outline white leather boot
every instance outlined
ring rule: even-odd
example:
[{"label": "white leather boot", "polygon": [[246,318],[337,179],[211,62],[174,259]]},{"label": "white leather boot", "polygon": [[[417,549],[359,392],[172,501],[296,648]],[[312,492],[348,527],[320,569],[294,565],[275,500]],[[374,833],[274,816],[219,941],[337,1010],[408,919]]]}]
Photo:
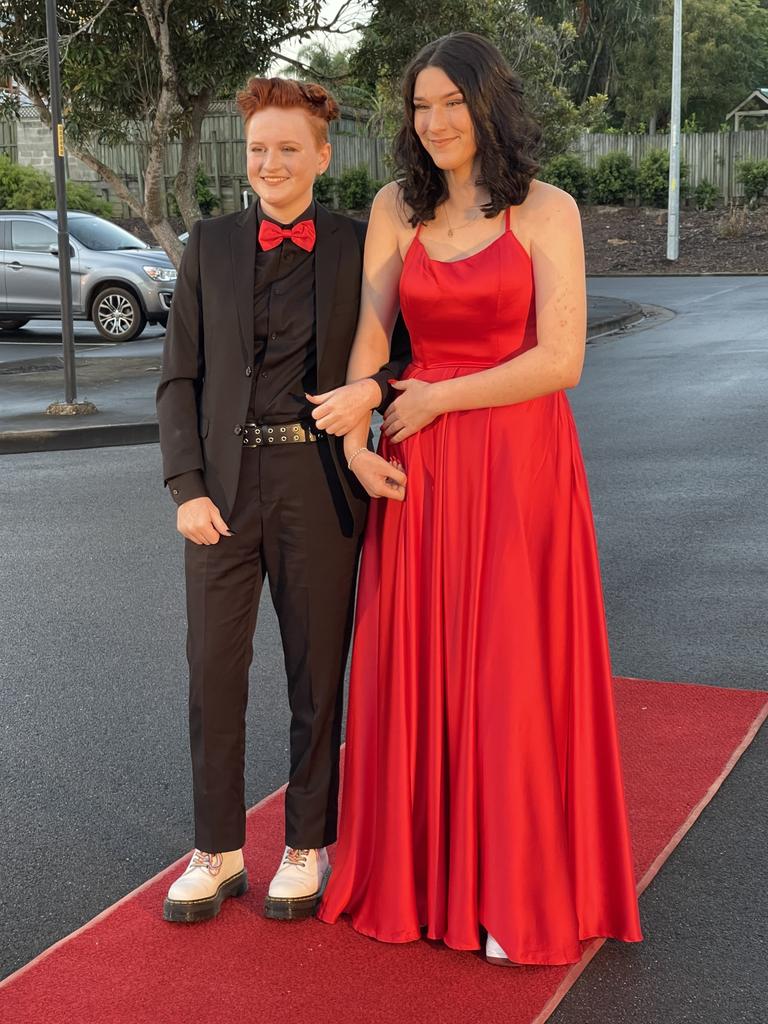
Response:
[{"label": "white leather boot", "polygon": [[311,916],[323,892],[331,871],[326,849],[296,849],[286,846],[281,864],[271,882],[265,902],[264,912],[267,917],[282,920],[292,920],[305,918]]},{"label": "white leather boot", "polygon": [[503,966],[522,967],[524,965],[509,959],[503,949],[489,932],[487,938],[485,951],[486,961],[490,964]]},{"label": "white leather boot", "polygon": [[209,919],[217,915],[225,898],[241,896],[248,888],[247,873],[244,867],[242,849],[228,852],[209,853],[195,849],[184,873],[170,886],[163,908],[164,920],[182,922],[194,922]]}]

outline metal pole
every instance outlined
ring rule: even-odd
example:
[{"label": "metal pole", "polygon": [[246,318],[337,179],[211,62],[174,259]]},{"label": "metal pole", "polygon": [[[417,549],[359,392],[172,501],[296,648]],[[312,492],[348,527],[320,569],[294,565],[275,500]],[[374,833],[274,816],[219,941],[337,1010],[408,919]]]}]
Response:
[{"label": "metal pole", "polygon": [[46,0],[46,12],[49,64],[50,92],[49,100],[53,137],[55,184],[58,232],[58,251],[61,306],[61,315],[66,403],[70,404],[76,402],[76,386],[71,281],[70,247],[67,218],[64,158],[64,129],[61,114],[61,96],[56,7],[56,0]]},{"label": "metal pole", "polygon": [[680,150],[681,82],[682,22],[682,0],[674,0],[673,35],[673,56],[669,164],[668,220],[667,245],[667,260],[677,260],[679,247],[679,184]]}]

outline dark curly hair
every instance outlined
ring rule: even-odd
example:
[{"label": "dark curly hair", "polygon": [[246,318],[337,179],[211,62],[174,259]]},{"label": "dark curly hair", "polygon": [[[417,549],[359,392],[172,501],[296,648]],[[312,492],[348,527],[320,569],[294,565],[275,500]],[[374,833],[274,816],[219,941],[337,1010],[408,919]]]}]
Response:
[{"label": "dark curly hair", "polygon": [[523,103],[523,83],[494,44],[482,36],[468,32],[454,32],[434,40],[422,48],[406,68],[402,84],[405,120],[394,141],[393,150],[396,178],[401,186],[400,196],[413,212],[409,219],[413,226],[434,218],[436,208],[448,195],[446,180],[423,146],[414,128],[414,89],[417,76],[426,66],[440,67],[463,94],[473,123],[480,162],[480,174],[476,183],[486,185],[491,200],[480,208],[491,218],[510,205],[519,205],[526,198],[531,180],[540,167],[536,159],[542,143],[542,129]]}]

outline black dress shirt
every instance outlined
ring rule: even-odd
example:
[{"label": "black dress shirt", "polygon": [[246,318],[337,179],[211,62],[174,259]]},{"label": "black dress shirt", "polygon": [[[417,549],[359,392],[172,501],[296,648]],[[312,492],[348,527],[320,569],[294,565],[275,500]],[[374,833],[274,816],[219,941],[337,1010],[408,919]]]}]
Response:
[{"label": "black dress shirt", "polygon": [[[316,393],[317,358],[315,324],[315,248],[307,252],[289,239],[265,252],[257,241],[254,281],[254,358],[251,395],[247,419],[251,422],[276,424],[311,420],[312,405],[305,397],[305,392]],[[315,220],[315,200],[301,214],[288,224],[282,225],[264,212],[260,203],[257,212],[258,225],[267,220],[289,229],[302,220]]]}]

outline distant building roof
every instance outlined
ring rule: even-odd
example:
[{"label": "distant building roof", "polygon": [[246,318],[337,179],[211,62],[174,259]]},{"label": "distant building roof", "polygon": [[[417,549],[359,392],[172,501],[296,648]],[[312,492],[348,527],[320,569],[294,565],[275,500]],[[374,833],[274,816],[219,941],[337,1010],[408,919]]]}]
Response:
[{"label": "distant building roof", "polygon": [[765,105],[765,111],[762,110],[752,111],[751,114],[759,114],[768,113],[768,87],[761,87],[756,89],[749,95],[736,107],[726,115],[726,120],[730,118],[739,112],[742,112],[744,108],[754,100]]}]

